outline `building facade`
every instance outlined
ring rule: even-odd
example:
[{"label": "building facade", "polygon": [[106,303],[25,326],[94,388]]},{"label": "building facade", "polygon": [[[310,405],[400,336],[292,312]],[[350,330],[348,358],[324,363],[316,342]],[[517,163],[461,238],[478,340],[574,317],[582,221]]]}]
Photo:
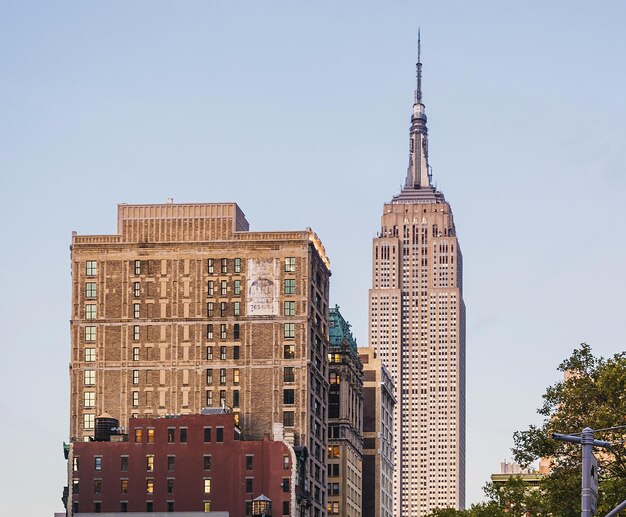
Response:
[{"label": "building facade", "polygon": [[363,366],[364,382],[364,400],[363,433],[364,440],[363,455],[363,478],[362,499],[363,517],[393,517],[393,487],[394,459],[393,418],[395,403],[395,389],[391,376],[373,348],[359,348],[360,359]]},{"label": "building facade", "polygon": [[421,87],[421,64],[418,51],[417,75],[418,79],[411,120],[409,164],[405,183],[400,193],[384,206],[379,235],[373,240],[373,273],[369,301],[369,329],[370,343],[389,370],[395,383],[397,404],[394,419],[395,454],[394,495],[394,516],[420,516],[437,507],[464,507],[465,491],[465,309],[462,293],[462,256],[456,234],[452,211],[442,194],[433,186],[428,158],[427,122]]},{"label": "building facade", "polygon": [[337,306],[329,310],[330,322],[329,341],[328,450],[328,464],[327,468],[328,486],[328,496],[327,511],[328,515],[339,515],[345,517],[362,517],[362,459],[363,447],[362,426],[363,404],[363,375],[356,342],[350,330],[350,326],[343,317]]},{"label": "building facade", "polygon": [[308,476],[304,503],[311,505],[305,515],[320,516],[326,511],[326,450],[329,263],[322,244],[312,231],[250,232],[245,216],[236,204],[174,204],[170,202],[158,205],[118,205],[118,230],[116,235],[73,235],[71,248],[72,280],[70,437],[77,442],[93,437],[95,416],[107,411],[127,429],[132,418],[200,413],[204,407],[230,407],[245,439],[259,439],[282,428],[286,440],[309,449]]},{"label": "building facade", "polygon": [[296,457],[292,448],[284,442],[266,439],[253,441],[242,440],[231,413],[195,415],[166,418],[143,418],[131,419],[124,441],[73,442],[71,449],[71,506],[73,515],[85,513],[144,512],[226,512],[232,517],[243,517],[251,514],[252,500],[264,494],[272,500],[273,515],[291,515],[291,509],[295,502],[296,470],[295,465]]}]

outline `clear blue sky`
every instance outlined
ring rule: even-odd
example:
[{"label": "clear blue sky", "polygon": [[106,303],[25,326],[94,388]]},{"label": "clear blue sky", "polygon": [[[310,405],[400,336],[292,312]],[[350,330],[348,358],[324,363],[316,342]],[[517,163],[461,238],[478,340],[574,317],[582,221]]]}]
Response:
[{"label": "clear blue sky", "polygon": [[582,340],[604,355],[623,350],[626,176],[625,172],[626,4],[620,1],[433,2],[305,1],[72,1],[0,1],[0,164],[1,286],[0,436],[5,466],[0,472],[5,515],[47,515],[58,509],[66,471],[61,446],[68,433],[70,276],[69,247],[72,229],[82,234],[115,232],[116,203],[164,202],[170,195],[178,202],[238,201],[255,230],[315,228],[332,259],[332,303],[340,304],[361,345],[367,344],[367,293],[371,280],[371,239],[378,228],[383,204],[397,193],[406,171],[417,27],[422,29],[425,101],[429,118],[431,163],[436,181],[452,205],[465,260],[465,298],[468,310],[467,349],[468,501],[481,500],[481,486],[509,454],[512,432],[534,422],[544,388],[558,379],[555,367]]}]

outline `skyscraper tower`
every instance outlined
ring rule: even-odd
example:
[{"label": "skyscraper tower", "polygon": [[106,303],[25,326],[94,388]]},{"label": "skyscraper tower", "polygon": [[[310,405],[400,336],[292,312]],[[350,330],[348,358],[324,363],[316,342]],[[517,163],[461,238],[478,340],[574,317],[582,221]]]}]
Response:
[{"label": "skyscraper tower", "polygon": [[373,273],[369,301],[369,341],[390,371],[395,383],[397,404],[394,415],[394,516],[421,516],[438,507],[464,507],[465,491],[465,308],[462,295],[462,256],[456,235],[452,212],[442,193],[433,186],[428,157],[427,119],[422,97],[422,71],[420,42],[418,37],[417,83],[411,119],[409,164],[405,183],[400,193],[384,205],[380,233],[373,240]]}]

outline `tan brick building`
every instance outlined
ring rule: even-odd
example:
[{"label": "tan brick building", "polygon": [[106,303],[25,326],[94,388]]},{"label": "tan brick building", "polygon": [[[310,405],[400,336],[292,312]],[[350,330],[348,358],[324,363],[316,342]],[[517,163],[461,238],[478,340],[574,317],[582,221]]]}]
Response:
[{"label": "tan brick building", "polygon": [[363,424],[363,433],[364,443],[363,448],[362,499],[363,517],[393,517],[393,512],[394,439],[393,434],[393,415],[396,401],[394,396],[395,390],[393,381],[385,366],[372,348],[359,348],[359,355],[363,368],[364,403]]},{"label": "tan brick building", "polygon": [[313,231],[250,232],[245,216],[236,204],[167,204],[152,205],[119,205],[117,235],[76,235],[72,236],[71,405],[70,435],[75,441],[93,437],[95,416],[107,411],[126,428],[131,417],[199,413],[203,407],[230,406],[246,439],[260,439],[267,433],[278,435],[283,428],[286,441],[309,448],[309,484],[299,498],[311,499],[310,516],[322,516],[326,501],[326,449],[329,262],[321,243]]}]

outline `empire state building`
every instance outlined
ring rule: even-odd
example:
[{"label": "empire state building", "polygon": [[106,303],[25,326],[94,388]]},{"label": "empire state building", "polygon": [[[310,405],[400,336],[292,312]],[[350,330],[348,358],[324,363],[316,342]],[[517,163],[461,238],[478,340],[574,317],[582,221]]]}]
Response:
[{"label": "empire state building", "polygon": [[394,418],[395,463],[394,468],[394,516],[421,516],[436,508],[454,507],[463,509],[465,500],[465,307],[462,294],[462,258],[450,205],[433,184],[428,154],[427,118],[422,97],[420,48],[418,42],[417,85],[411,118],[409,163],[405,183],[400,193],[384,205],[380,233],[373,240],[373,263],[372,286],[369,295],[369,341],[390,371],[395,381],[397,403]]}]

